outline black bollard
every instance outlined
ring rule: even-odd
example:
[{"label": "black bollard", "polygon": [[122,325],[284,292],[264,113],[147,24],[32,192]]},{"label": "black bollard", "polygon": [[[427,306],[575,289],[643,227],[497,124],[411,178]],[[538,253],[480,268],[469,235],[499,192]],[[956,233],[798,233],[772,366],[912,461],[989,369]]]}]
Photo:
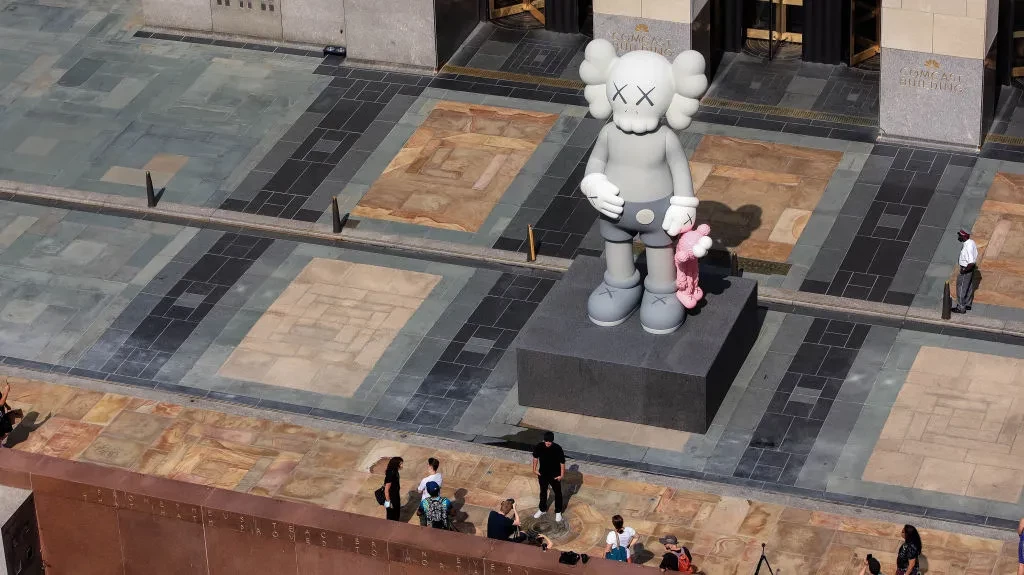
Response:
[{"label": "black bollard", "polygon": [[157,200],[155,195],[154,188],[150,172],[148,170],[145,175],[146,183],[146,189],[147,203],[148,207],[155,207],[157,203]]},{"label": "black bollard", "polygon": [[942,319],[947,320],[951,319],[951,313],[952,303],[950,291],[950,285],[947,280],[944,284],[942,298],[942,308],[941,315]]},{"label": "black bollard", "polygon": [[344,214],[344,216],[341,216],[337,198],[333,196],[331,206],[332,213],[333,233],[340,233],[349,219],[349,213]]},{"label": "black bollard", "polygon": [[741,273],[738,256],[735,252],[730,252],[730,275],[738,277]]}]

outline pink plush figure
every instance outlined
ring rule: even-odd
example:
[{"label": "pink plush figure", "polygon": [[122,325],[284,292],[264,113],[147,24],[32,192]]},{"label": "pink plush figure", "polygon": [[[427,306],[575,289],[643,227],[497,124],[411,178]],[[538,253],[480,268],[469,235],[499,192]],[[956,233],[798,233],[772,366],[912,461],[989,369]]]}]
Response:
[{"label": "pink plush figure", "polygon": [[676,296],[685,308],[693,309],[703,297],[704,293],[698,284],[699,278],[699,272],[698,259],[706,254],[712,243],[710,236],[710,227],[706,224],[701,224],[695,230],[691,229],[684,231],[677,240],[674,258],[677,270],[676,284],[677,288]]}]

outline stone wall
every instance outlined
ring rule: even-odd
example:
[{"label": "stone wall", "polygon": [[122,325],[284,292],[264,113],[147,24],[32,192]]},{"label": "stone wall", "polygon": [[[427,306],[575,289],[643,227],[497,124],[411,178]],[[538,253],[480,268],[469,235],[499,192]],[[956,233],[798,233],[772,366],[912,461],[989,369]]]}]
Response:
[{"label": "stone wall", "polygon": [[659,53],[672,60],[678,53],[692,48],[692,36],[691,27],[693,16],[700,13],[707,4],[706,0],[593,0],[594,37],[607,39],[613,43],[620,54],[635,50],[646,50]]},{"label": "stone wall", "polygon": [[146,25],[157,27],[252,37],[317,45],[345,45],[345,3],[341,0],[142,0],[143,12]]},{"label": "stone wall", "polygon": [[970,147],[980,147],[982,137],[986,94],[991,92],[985,72],[985,58],[994,42],[999,0],[883,0],[882,19],[880,95],[880,127],[883,136],[903,139],[932,141]]},{"label": "stone wall", "polygon": [[437,573],[473,575],[612,575],[633,572],[638,568],[597,558],[574,567],[559,565],[557,552],[457,533],[436,530],[302,504],[212,488],[83,463],[9,450],[0,451],[0,484],[33,491],[46,573],[54,575],[108,575],[112,573],[155,575],[261,573],[308,575],[347,573],[363,575],[427,575]]}]

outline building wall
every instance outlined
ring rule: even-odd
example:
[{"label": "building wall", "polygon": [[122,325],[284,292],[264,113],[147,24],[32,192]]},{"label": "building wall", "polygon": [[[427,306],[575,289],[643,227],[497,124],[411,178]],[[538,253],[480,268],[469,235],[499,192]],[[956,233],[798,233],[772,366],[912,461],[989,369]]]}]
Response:
[{"label": "building wall", "polygon": [[991,74],[985,75],[985,58],[994,42],[998,15],[998,0],[883,0],[882,19],[880,95],[880,126],[883,136],[900,139],[923,140],[972,147],[981,146],[986,96],[992,93]]},{"label": "building wall", "polygon": [[607,39],[613,43],[620,54],[635,50],[646,50],[659,53],[672,60],[678,53],[692,48],[692,28],[695,5],[706,13],[707,0],[594,0],[594,37]]}]

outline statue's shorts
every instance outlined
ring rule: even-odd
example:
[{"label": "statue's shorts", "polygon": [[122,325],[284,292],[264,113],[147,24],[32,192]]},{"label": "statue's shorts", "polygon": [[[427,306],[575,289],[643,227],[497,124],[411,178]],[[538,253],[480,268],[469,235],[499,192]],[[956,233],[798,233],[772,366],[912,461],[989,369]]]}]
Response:
[{"label": "statue's shorts", "polygon": [[662,226],[666,212],[670,205],[670,196],[661,199],[644,202],[634,202],[626,201],[623,207],[623,212],[617,220],[612,220],[601,214],[600,233],[603,239],[612,242],[620,243],[630,241],[638,234],[646,247],[667,247],[672,245],[673,240],[664,230]]}]

